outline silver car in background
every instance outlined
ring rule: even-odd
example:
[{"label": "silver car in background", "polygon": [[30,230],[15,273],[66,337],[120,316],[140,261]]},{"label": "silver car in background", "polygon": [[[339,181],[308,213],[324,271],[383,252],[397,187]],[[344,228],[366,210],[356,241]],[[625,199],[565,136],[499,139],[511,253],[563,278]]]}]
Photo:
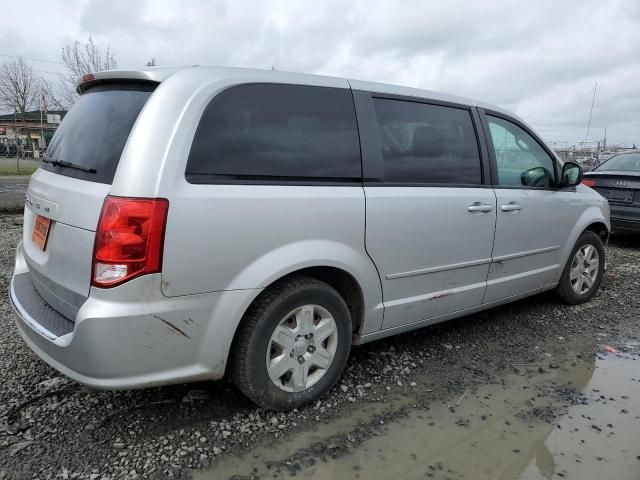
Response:
[{"label": "silver car in background", "polygon": [[553,289],[569,304],[584,303],[594,295],[602,279],[610,225],[607,200],[581,183],[581,167],[561,160],[520,118],[495,106],[427,91],[339,78],[246,69],[195,67],[103,72],[85,75],[78,83],[80,98],[68,113],[51,142],[41,168],[32,176],[26,199],[23,240],[18,247],[10,292],[19,331],[27,344],[50,365],[79,382],[100,389],[121,389],[220,378],[227,372],[243,392],[260,406],[283,411],[318,399],[338,381],[352,346],[457,317]]}]

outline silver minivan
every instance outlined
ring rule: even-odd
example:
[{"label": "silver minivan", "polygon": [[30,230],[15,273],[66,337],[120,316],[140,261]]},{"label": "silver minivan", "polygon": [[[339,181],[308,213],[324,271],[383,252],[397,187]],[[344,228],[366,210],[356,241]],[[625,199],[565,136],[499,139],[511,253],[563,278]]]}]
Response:
[{"label": "silver minivan", "polygon": [[338,381],[352,346],[475,312],[552,289],[570,305],[588,301],[597,291],[606,267],[604,245],[610,232],[608,201],[582,183],[580,166],[564,162],[518,117],[496,106],[427,91],[338,78],[249,69],[192,67],[103,72],[85,75],[78,83],[80,96],[55,133],[42,164],[31,179],[26,197],[23,239],[18,248],[9,294],[18,316],[16,325],[25,342],[52,367],[81,383],[100,389],[122,389],[221,378],[226,372],[249,398],[267,408],[285,411],[318,399]]}]

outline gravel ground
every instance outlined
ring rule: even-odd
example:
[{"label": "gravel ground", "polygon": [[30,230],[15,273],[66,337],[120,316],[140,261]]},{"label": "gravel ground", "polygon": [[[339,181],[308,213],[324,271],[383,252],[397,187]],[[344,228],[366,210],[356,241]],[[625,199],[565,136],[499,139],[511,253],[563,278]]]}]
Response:
[{"label": "gravel ground", "polygon": [[0,212],[12,212],[19,213],[24,209],[25,197],[30,177],[29,176],[7,175],[0,175]]},{"label": "gravel ground", "polygon": [[[560,354],[566,350],[592,356],[606,343],[618,344],[638,337],[640,278],[640,239],[624,238],[613,240],[608,248],[609,269],[598,295],[587,305],[569,307],[558,303],[552,294],[545,294],[475,315],[354,348],[344,378],[325,399],[299,411],[276,414],[254,407],[227,380],[126,392],[92,392],[63,377],[37,358],[21,340],[13,323],[14,316],[5,293],[0,298],[0,444],[0,478],[78,478],[99,479],[130,478],[190,478],[190,470],[208,467],[223,455],[241,452],[256,444],[268,444],[315,425],[341,421],[367,405],[392,404],[391,399],[410,394],[418,386],[429,391],[430,401],[458,396],[471,386],[500,381],[502,376],[513,372],[513,364],[545,361],[545,353]],[[13,250],[21,235],[21,216],[0,214],[0,290],[6,293],[13,265]],[[392,418],[411,406],[389,411],[365,425],[363,437],[374,434],[379,419]]]}]

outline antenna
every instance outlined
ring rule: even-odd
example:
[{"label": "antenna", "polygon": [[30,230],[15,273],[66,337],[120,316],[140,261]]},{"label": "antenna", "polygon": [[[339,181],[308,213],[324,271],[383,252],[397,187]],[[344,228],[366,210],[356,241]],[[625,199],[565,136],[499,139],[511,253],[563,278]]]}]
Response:
[{"label": "antenna", "polygon": [[596,82],[594,90],[590,112],[588,122],[586,135],[585,140],[585,148],[586,146],[586,141],[587,143],[589,133],[592,116],[593,109],[595,101],[596,94],[597,88],[597,82]]}]

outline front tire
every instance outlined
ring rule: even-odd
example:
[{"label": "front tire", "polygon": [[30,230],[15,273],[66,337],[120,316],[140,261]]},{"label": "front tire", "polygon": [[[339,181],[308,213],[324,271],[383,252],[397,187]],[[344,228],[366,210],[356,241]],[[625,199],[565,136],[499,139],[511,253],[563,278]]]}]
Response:
[{"label": "front tire", "polygon": [[283,411],[300,407],[316,400],[329,391],[339,379],[348,359],[351,343],[352,322],[347,305],[337,291],[327,284],[311,277],[297,276],[275,285],[262,293],[246,313],[238,332],[232,349],[231,370],[233,381],[244,394],[257,404],[267,409]]},{"label": "front tire", "polygon": [[556,290],[559,297],[566,303],[574,305],[587,302],[594,296],[600,285],[604,274],[605,262],[605,255],[604,246],[600,237],[592,231],[585,231],[580,236],[568,260]]}]

